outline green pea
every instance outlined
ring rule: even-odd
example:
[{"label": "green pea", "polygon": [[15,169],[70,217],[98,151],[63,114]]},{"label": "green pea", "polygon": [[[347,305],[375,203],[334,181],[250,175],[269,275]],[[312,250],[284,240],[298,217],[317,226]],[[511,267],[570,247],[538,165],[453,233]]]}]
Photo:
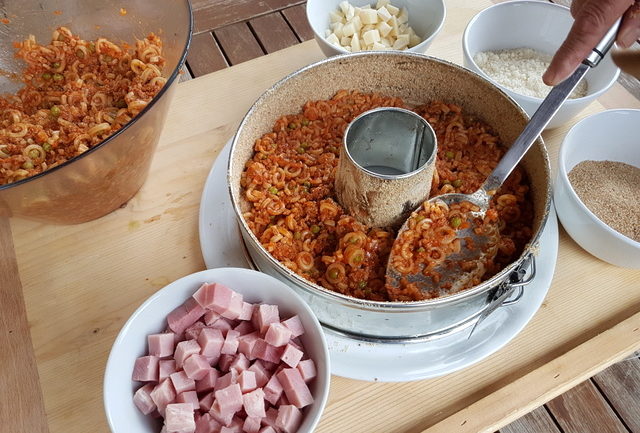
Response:
[{"label": "green pea", "polygon": [[76,52],[76,56],[81,59],[84,59],[85,55],[84,51],[80,49],[77,49]]},{"label": "green pea", "polygon": [[367,286],[367,282],[365,281],[361,281],[358,283],[358,287],[361,289],[363,289]]},{"label": "green pea", "polygon": [[56,62],[52,64],[52,68],[55,69],[56,69],[60,68],[61,64],[58,62]]},{"label": "green pea", "polygon": [[296,240],[300,240],[302,237],[301,233],[297,231],[294,234],[294,239]]},{"label": "green pea", "polygon": [[423,247],[419,247],[416,251],[419,253],[421,253],[425,251],[425,248]]},{"label": "green pea", "polygon": [[34,167],[33,163],[31,161],[27,161],[22,164],[22,168],[28,170],[33,169]]},{"label": "green pea", "polygon": [[311,183],[307,181],[306,180],[303,184],[303,186],[307,187],[308,188],[312,187],[311,186]]},{"label": "green pea", "polygon": [[337,279],[337,278],[339,274],[338,270],[334,269],[331,269],[328,273],[329,278],[334,280]]},{"label": "green pea", "polygon": [[45,80],[50,80],[52,78],[52,74],[48,72],[46,72],[42,74],[42,78]]},{"label": "green pea", "polygon": [[62,74],[56,73],[53,76],[53,80],[58,82],[63,80],[64,78]]},{"label": "green pea", "polygon": [[288,128],[293,130],[294,129],[295,129],[299,126],[296,123],[292,122],[291,121],[288,125]]},{"label": "green pea", "polygon": [[445,153],[445,157],[448,159],[453,159],[455,157],[455,153],[452,151],[448,151]]},{"label": "green pea", "polygon": [[61,111],[59,107],[55,105],[51,107],[50,112],[52,116],[57,117],[61,114]]},{"label": "green pea", "polygon": [[305,148],[301,146],[297,148],[297,152],[298,154],[302,154],[306,152]]},{"label": "green pea", "polygon": [[104,62],[109,63],[114,59],[109,55],[105,55],[103,58]]},{"label": "green pea", "polygon": [[51,151],[52,147],[52,146],[49,142],[45,142],[42,146],[45,151],[47,152]]},{"label": "green pea", "polygon": [[458,188],[462,186],[463,185],[463,181],[459,179],[457,179],[453,181],[452,184],[453,187]]},{"label": "green pea", "polygon": [[302,142],[300,146],[304,149],[306,150],[309,146],[310,145],[306,142]]},{"label": "green pea", "polygon": [[301,122],[301,124],[304,126],[308,126],[310,122],[308,121],[310,120],[304,119]]},{"label": "green pea", "polygon": [[453,216],[450,221],[450,225],[455,229],[459,227],[462,223],[462,219],[460,217],[456,216]]},{"label": "green pea", "polygon": [[90,52],[95,52],[96,48],[95,49],[95,44],[92,42],[91,42],[88,44],[88,48]]},{"label": "green pea", "polygon": [[314,234],[315,234],[319,233],[320,229],[320,227],[319,226],[314,224],[310,227],[310,231]]},{"label": "green pea", "polygon": [[39,150],[33,149],[31,150],[30,150],[28,154],[30,158],[35,159],[36,159],[40,156],[40,152],[37,151]]},{"label": "green pea", "polygon": [[278,189],[277,188],[272,186],[268,190],[268,192],[272,194],[276,194],[278,193]]}]

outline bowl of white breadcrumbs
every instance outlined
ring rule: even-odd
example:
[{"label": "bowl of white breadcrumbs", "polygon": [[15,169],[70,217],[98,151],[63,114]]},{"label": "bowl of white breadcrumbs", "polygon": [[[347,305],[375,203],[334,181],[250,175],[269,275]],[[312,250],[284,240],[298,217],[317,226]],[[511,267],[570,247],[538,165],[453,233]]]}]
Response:
[{"label": "bowl of white breadcrumbs", "polygon": [[568,234],[584,249],[596,257],[614,265],[640,270],[640,149],[637,138],[640,134],[640,110],[618,109],[604,111],[585,118],[576,124],[565,137],[559,152],[557,176],[554,188],[554,201],[558,216]]},{"label": "bowl of white breadcrumbs", "polygon": [[[499,3],[484,10],[473,17],[468,24],[463,35],[464,66],[478,73],[509,94],[531,117],[551,89],[542,82],[542,75],[573,24],[573,19],[568,8],[551,2],[530,0]],[[610,88],[618,78],[619,71],[608,54],[599,65],[588,72],[586,76],[552,119],[547,128],[554,128],[567,122]]]}]

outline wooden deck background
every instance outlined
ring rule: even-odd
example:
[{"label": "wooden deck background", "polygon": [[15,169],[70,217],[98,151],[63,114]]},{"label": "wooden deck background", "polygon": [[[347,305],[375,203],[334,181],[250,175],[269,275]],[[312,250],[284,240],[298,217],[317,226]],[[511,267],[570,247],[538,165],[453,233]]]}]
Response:
[{"label": "wooden deck background", "polygon": [[[182,79],[187,80],[273,52],[313,38],[313,33],[306,19],[304,0],[192,0],[195,23],[194,36]],[[500,430],[501,433],[640,433],[640,354],[631,357],[614,365]],[[620,81],[631,93],[640,99],[640,85],[636,79],[622,74]],[[559,3],[568,5],[571,0],[555,0]]]}]

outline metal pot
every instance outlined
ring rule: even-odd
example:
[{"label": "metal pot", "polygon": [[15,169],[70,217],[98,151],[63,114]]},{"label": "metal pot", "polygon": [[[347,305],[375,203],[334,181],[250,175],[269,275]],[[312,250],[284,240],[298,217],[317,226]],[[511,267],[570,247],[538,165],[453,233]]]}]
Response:
[{"label": "metal pot", "polygon": [[549,160],[542,139],[538,139],[522,163],[530,179],[534,210],[533,237],[518,259],[490,279],[470,289],[448,296],[417,302],[374,302],[346,296],[309,282],[282,265],[262,247],[242,216],[249,206],[241,194],[240,177],[247,161],[252,156],[254,140],[271,130],[277,117],[300,110],[306,101],[331,98],[339,89],[352,89],[401,97],[406,103],[413,104],[441,100],[461,105],[465,111],[491,125],[506,145],[512,143],[528,121],[526,113],[505,93],[475,73],[451,63],[420,54],[395,52],[366,52],[329,58],[303,68],[284,78],[269,89],[256,101],[242,121],[232,143],[229,162],[228,180],[231,198],[243,238],[257,268],[290,284],[308,303],[325,327],[357,339],[388,342],[418,342],[455,332],[470,326],[488,314],[513,294],[518,299],[517,292],[533,277],[534,269],[525,277],[527,269],[535,266],[535,256],[540,236],[548,216],[551,199],[551,186]]}]

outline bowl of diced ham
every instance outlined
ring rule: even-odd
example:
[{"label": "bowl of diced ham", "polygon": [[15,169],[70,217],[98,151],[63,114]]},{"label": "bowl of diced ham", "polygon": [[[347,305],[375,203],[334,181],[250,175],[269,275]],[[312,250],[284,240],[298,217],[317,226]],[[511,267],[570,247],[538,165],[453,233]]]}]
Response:
[{"label": "bowl of diced ham", "polygon": [[319,421],[328,396],[330,379],[329,355],[321,326],[309,307],[292,289],[270,276],[252,270],[236,268],[219,268],[204,271],[181,278],[160,290],[140,306],[124,325],[113,345],[106,368],[104,383],[104,402],[108,422],[113,433],[276,433],[311,432]]}]

